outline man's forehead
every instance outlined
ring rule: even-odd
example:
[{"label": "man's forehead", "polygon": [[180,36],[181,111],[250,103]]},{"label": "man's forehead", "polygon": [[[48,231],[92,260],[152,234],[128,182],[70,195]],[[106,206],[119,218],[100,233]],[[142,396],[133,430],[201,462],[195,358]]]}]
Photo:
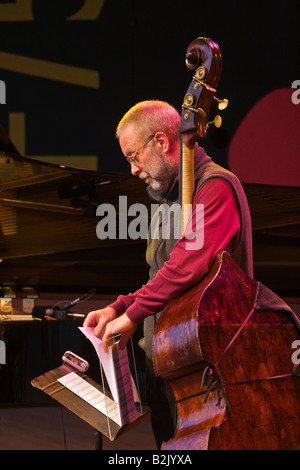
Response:
[{"label": "man's forehead", "polygon": [[127,147],[125,148],[133,147],[137,146],[136,145],[139,141],[135,128],[133,125],[129,125],[125,127],[120,135],[119,139],[122,149],[125,145]]}]

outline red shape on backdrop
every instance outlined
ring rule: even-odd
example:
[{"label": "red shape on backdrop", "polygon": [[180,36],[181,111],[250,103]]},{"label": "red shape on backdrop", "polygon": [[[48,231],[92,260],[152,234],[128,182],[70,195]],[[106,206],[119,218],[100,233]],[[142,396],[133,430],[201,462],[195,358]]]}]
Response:
[{"label": "red shape on backdrop", "polygon": [[[237,175],[242,182],[286,186],[300,186],[300,106],[295,99],[296,92],[299,99],[299,91],[291,88],[285,88],[270,92],[254,105],[242,121],[233,138],[230,145],[228,159],[228,168]],[[294,103],[291,99],[294,95]]]}]

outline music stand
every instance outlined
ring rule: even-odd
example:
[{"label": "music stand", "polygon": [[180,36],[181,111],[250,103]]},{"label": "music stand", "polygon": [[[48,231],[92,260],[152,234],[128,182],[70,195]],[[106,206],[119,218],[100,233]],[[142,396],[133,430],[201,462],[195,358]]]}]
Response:
[{"label": "music stand", "polygon": [[149,412],[148,410],[143,410],[140,404],[140,411],[136,405],[136,417],[133,421],[122,424],[118,423],[109,416],[109,414],[105,414],[62,384],[59,380],[72,373],[81,379],[85,381],[87,388],[88,384],[106,396],[112,401],[112,395],[101,386],[76,367],[64,362],[61,366],[42,375],[32,380],[31,384],[44,392],[82,419],[95,429],[95,446],[96,450],[102,449],[102,434],[112,441],[122,435],[147,417]]}]

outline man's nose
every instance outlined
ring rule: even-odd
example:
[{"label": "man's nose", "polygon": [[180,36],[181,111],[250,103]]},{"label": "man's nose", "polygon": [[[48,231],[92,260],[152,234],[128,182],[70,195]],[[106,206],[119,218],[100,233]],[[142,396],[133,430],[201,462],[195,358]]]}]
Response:
[{"label": "man's nose", "polygon": [[137,176],[141,173],[141,169],[137,166],[136,166],[135,162],[132,162],[131,165],[131,173],[133,176]]}]

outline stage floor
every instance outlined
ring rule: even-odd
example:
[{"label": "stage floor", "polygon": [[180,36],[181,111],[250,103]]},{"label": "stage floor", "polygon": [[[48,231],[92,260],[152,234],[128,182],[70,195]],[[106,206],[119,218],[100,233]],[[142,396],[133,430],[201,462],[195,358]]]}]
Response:
[{"label": "stage floor", "polygon": [[[78,417],[64,407],[56,406],[39,406],[35,407],[27,407],[5,408],[0,409],[0,450],[95,450],[95,433],[94,429]],[[103,435],[102,450],[157,450],[151,427],[150,419],[148,416],[144,421],[140,422],[130,430],[114,441],[111,441]]]}]

